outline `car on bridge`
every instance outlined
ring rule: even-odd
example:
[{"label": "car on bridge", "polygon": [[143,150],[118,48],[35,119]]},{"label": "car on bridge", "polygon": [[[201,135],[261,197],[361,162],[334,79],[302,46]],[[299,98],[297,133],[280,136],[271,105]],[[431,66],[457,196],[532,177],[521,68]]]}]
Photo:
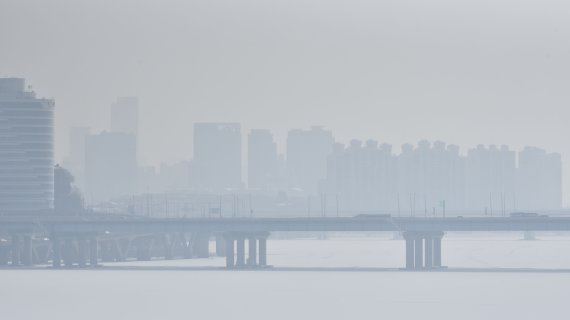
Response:
[{"label": "car on bridge", "polygon": [[548,217],[548,215],[541,215],[537,213],[533,212],[513,212],[508,215],[512,218],[522,218],[541,217]]},{"label": "car on bridge", "polygon": [[391,218],[391,214],[357,214],[359,215],[355,215],[354,218]]}]

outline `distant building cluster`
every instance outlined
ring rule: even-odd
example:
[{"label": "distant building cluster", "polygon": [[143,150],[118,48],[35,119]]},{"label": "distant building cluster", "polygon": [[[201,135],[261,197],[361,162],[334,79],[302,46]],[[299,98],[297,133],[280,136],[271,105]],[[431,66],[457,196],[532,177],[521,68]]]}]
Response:
[{"label": "distant building cluster", "polygon": [[82,189],[86,201],[90,204],[99,203],[123,196],[135,194],[138,190],[137,136],[138,132],[138,99],[134,97],[120,97],[111,106],[110,131],[105,131],[98,133],[92,133],[90,128],[84,127],[75,127],[71,129],[70,136],[69,157],[64,161],[63,166],[71,171],[76,179],[76,184]]},{"label": "distant building cluster", "polygon": [[[458,146],[437,142],[420,141],[416,146],[405,144],[397,154],[390,145],[372,140],[364,142],[355,139],[346,145],[335,142],[332,132],[321,127],[289,130],[284,153],[280,153],[270,130],[253,129],[243,138],[240,123],[194,123],[193,159],[156,168],[140,166],[137,160],[139,100],[135,97],[122,97],[111,105],[110,130],[97,133],[86,127],[76,127],[71,129],[69,156],[61,165],[75,177],[74,185],[81,189],[87,205],[112,208],[116,202],[128,203],[128,211],[135,211],[211,215],[229,213],[240,216],[263,212],[306,211],[307,215],[350,213],[395,213],[418,216],[441,215],[448,211],[470,211],[494,215],[520,210],[554,210],[562,208],[562,156],[529,146],[517,153],[506,146],[478,146],[462,154]],[[43,212],[54,209],[53,100],[38,99],[32,91],[26,90],[24,80],[9,78],[0,80],[0,212]],[[191,145],[190,141],[181,141],[178,145]]]},{"label": "distant building cluster", "polygon": [[460,155],[458,146],[446,144],[440,141],[431,144],[426,141],[419,142],[417,146],[403,145],[401,154],[394,154],[390,145],[384,144],[379,146],[376,141],[369,140],[363,145],[362,141],[354,140],[346,147],[337,143],[327,160],[327,174],[322,192],[339,198],[341,204],[356,211],[375,211],[403,212],[419,216],[441,214],[446,210],[453,211],[473,211],[484,212],[489,215],[500,215],[520,209],[526,210],[557,209],[562,207],[562,166],[560,154],[549,154],[541,149],[528,147],[517,154],[505,146],[498,148],[493,145],[486,147],[481,145],[469,150],[466,156]]},{"label": "distant building cluster", "polygon": [[[505,146],[478,146],[462,156],[458,146],[437,142],[420,141],[416,146],[404,144],[400,153],[395,153],[391,145],[371,140],[364,142],[355,139],[346,146],[335,142],[332,132],[321,127],[313,127],[307,130],[292,130],[288,133],[285,154],[280,154],[270,130],[253,129],[247,136],[247,145],[243,148],[241,126],[237,123],[195,123],[193,141],[194,159],[171,165],[162,164],[158,171],[152,167],[138,167],[136,157],[136,125],[132,124],[115,125],[113,131],[87,135],[85,129],[76,129],[72,134],[84,134],[84,139],[78,141],[72,136],[77,146],[70,149],[84,148],[85,154],[73,156],[83,161],[86,198],[92,205],[127,195],[137,200],[131,206],[139,210],[169,212],[215,212],[223,206],[229,212],[245,215],[254,210],[281,212],[286,208],[298,211],[308,210],[308,214],[329,214],[336,212],[386,212],[420,216],[441,215],[448,211],[472,211],[495,216],[518,210],[560,209],[562,205],[562,164],[560,154],[550,154],[541,149],[528,147],[518,153]],[[126,119],[137,117],[137,108],[131,108],[127,111],[110,113]],[[138,194],[172,194],[168,196],[134,197]],[[122,108],[122,101],[135,101],[120,99],[112,108]],[[193,199],[190,203],[175,199]],[[245,159],[241,153],[247,149]],[[273,204],[267,200],[273,196]]]}]

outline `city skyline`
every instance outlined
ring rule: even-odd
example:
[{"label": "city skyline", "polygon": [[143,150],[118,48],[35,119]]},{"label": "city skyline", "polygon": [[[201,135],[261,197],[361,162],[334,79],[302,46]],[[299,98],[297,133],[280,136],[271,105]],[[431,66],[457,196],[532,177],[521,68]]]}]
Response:
[{"label": "city skyline", "polygon": [[[24,76],[39,95],[57,98],[56,160],[60,161],[67,153],[67,135],[72,126],[88,126],[97,131],[108,129],[109,105],[119,96],[138,96],[140,100],[140,159],[143,164],[158,165],[160,161],[175,162],[191,157],[192,147],[172,148],[163,144],[169,138],[181,136],[192,138],[192,129],[187,122],[240,122],[245,133],[254,128],[271,128],[280,147],[284,144],[288,129],[321,125],[334,131],[336,139],[347,144],[352,138],[388,141],[397,146],[423,139],[448,141],[464,148],[480,144],[505,144],[517,149],[533,145],[564,154],[570,154],[570,146],[561,138],[570,134],[567,123],[570,101],[566,86],[569,65],[566,58],[568,21],[561,13],[568,11],[568,4],[549,0],[545,6],[520,5],[500,6],[493,1],[470,1],[461,6],[438,0],[430,6],[415,0],[409,5],[356,1],[331,5],[324,16],[310,4],[306,10],[295,10],[295,4],[284,2],[273,7],[248,1],[243,5],[229,3],[220,7],[204,3],[180,3],[172,0],[157,8],[148,3],[135,6],[105,0],[96,5],[65,4],[74,15],[51,11],[59,6],[36,1],[34,5],[9,0],[0,14],[0,36],[3,49],[0,53],[0,76]],[[431,8],[445,7],[447,15]],[[96,27],[88,21],[106,21]],[[114,10],[99,10],[107,3]],[[441,26],[457,23],[456,29]],[[18,19],[22,12],[26,12],[26,19]],[[129,24],[121,23],[129,15]],[[54,49],[43,52],[47,45]],[[77,39],[73,46],[68,39]]]},{"label": "city skyline", "polygon": [[[283,192],[298,196],[320,196],[321,208],[326,207],[327,195],[335,196],[337,211],[340,203],[345,210],[401,212],[401,197],[408,197],[413,215],[423,197],[425,215],[439,207],[455,210],[481,210],[492,215],[498,206],[503,215],[507,209],[515,212],[518,207],[525,209],[559,209],[563,207],[562,159],[560,154],[529,146],[517,152],[510,150],[508,146],[478,145],[462,155],[459,146],[439,141],[420,140],[417,145],[403,144],[399,153],[394,151],[392,145],[371,139],[364,141],[353,139],[347,145],[337,142],[332,131],[316,125],[307,130],[291,129],[288,134],[285,152],[280,153],[271,130],[254,129],[242,135],[241,123],[193,123],[194,158],[171,165],[162,163],[159,171],[140,163],[138,153],[138,97],[120,97],[111,106],[111,131],[93,132],[87,127],[74,127],[70,133],[70,154],[62,164],[76,177],[75,184],[82,191],[88,204],[93,205],[122,197],[159,191],[168,192],[184,190],[184,192],[214,194],[231,190],[235,192]],[[30,101],[49,102],[53,111],[53,100],[35,100],[35,93],[24,91],[24,79],[3,79],[2,92],[5,106]],[[53,149],[52,136],[41,148]],[[48,121],[53,132],[53,119],[50,115]],[[248,141],[246,146],[241,145],[246,136]],[[36,120],[32,117],[27,121],[33,124]],[[44,206],[46,211],[53,204]]]},{"label": "city skyline", "polygon": [[[562,209],[562,164],[560,155],[535,147],[526,147],[518,152],[510,150],[508,146],[478,145],[461,154],[459,146],[439,141],[420,140],[416,145],[404,144],[399,152],[394,152],[392,145],[371,139],[364,141],[353,139],[346,145],[335,141],[332,132],[316,125],[307,130],[290,129],[285,153],[280,155],[271,130],[252,129],[249,133],[242,133],[240,123],[194,123],[194,142],[196,158],[168,165],[163,163],[158,170],[137,163],[135,146],[121,158],[117,152],[99,152],[95,159],[115,154],[115,162],[129,164],[119,159],[130,159],[130,166],[109,175],[105,174],[103,165],[95,176],[101,178],[107,176],[107,182],[114,186],[123,184],[119,178],[125,171],[138,172],[137,178],[131,177],[138,186],[115,193],[113,197],[150,193],[227,194],[248,192],[256,196],[282,192],[294,196],[321,197],[315,206],[325,209],[331,195],[335,198],[337,209],[360,211],[400,212],[409,200],[413,215],[423,207],[424,216],[446,209],[453,211],[475,210],[491,215],[521,209]],[[92,205],[114,197],[100,198],[94,202],[93,192],[87,188],[87,197]],[[118,149],[111,139],[103,149],[129,150],[126,145]],[[99,189],[111,194],[102,180]],[[242,148],[242,140],[247,137],[247,145]],[[273,211],[271,205],[263,210]],[[241,155],[244,148],[247,155]]]},{"label": "city skyline", "polygon": [[104,0],[0,0],[0,295],[0,315],[8,319],[77,320],[149,320],[177,318],[272,320],[310,319],[335,320],[379,318],[457,320],[558,319],[567,314],[567,290],[570,285],[570,73],[570,1],[558,0]]}]

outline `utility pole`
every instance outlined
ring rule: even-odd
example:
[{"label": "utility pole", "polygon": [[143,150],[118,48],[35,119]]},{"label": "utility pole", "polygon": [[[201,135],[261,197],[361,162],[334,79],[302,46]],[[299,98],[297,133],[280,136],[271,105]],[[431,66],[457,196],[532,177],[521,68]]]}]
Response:
[{"label": "utility pole", "polygon": [[399,193],[397,193],[397,203],[398,217],[400,217],[401,213],[400,206]]},{"label": "utility pole", "polygon": [[219,215],[221,219],[222,216],[222,196],[220,193],[219,200]]},{"label": "utility pole", "polygon": [[308,195],[307,198],[307,211],[308,217],[311,217],[311,195]]},{"label": "utility pole", "polygon": [[490,215],[493,216],[493,208],[492,199],[492,195],[491,191],[489,197],[490,211]]},{"label": "utility pole", "polygon": [[252,196],[250,192],[249,197],[249,203],[250,213],[250,217],[253,217],[252,201]]},{"label": "utility pole", "polygon": [[339,217],[339,198],[337,193],[336,196],[336,216]]}]

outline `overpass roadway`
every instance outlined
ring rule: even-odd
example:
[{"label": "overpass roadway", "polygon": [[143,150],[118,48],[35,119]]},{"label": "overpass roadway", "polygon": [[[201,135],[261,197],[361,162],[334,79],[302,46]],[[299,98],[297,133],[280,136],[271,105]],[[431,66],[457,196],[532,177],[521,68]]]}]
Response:
[{"label": "overpass roadway", "polygon": [[[47,235],[52,243],[52,262],[55,267],[61,266],[61,259],[67,260],[66,265],[73,265],[73,261],[79,258],[78,265],[86,265],[81,259],[89,255],[90,264],[94,266],[98,264],[98,252],[102,249],[101,238],[110,234],[127,235],[158,234],[167,235],[202,234],[201,246],[205,246],[206,255],[209,235],[216,234],[225,248],[226,264],[228,268],[266,266],[266,238],[270,232],[318,232],[335,231],[339,232],[382,231],[401,232],[406,242],[406,269],[431,269],[441,267],[441,239],[446,231],[465,231],[478,232],[501,231],[570,231],[570,217],[460,217],[438,218],[403,217],[339,217],[287,218],[192,218],[158,219],[131,217],[90,216],[90,217],[68,217],[0,218],[0,234],[12,236],[12,264],[16,265],[23,261],[29,265],[32,260],[31,236],[36,234]],[[186,246],[188,239],[178,236],[177,241]],[[249,256],[246,261],[245,246],[246,239],[249,245]],[[169,241],[164,247],[172,248]],[[150,250],[143,247],[141,252]]]}]

